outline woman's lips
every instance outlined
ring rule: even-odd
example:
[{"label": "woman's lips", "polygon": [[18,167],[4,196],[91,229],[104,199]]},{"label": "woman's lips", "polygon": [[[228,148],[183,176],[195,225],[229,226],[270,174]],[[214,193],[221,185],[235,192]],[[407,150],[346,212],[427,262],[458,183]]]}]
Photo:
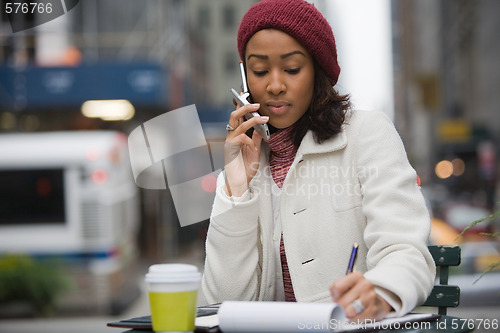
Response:
[{"label": "woman's lips", "polygon": [[267,107],[271,113],[279,115],[284,113],[288,110],[289,106],[289,104],[268,104]]}]

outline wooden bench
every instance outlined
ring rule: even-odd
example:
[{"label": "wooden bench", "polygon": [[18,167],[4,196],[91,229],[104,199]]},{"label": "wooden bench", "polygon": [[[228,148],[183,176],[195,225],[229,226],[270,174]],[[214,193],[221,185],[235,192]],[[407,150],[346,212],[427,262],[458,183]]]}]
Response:
[{"label": "wooden bench", "polygon": [[434,259],[439,276],[439,280],[432,290],[429,296],[422,306],[438,307],[438,313],[446,316],[448,307],[456,307],[459,305],[460,295],[460,289],[458,286],[448,285],[449,267],[452,266],[458,266],[461,261],[461,250],[459,246],[453,245],[449,246],[447,245],[430,245],[429,250]]}]

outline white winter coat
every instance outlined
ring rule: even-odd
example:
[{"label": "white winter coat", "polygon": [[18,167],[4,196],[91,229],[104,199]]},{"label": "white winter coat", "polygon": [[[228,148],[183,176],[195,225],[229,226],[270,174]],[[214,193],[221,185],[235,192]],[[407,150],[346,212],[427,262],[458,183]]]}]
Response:
[{"label": "white winter coat", "polygon": [[[434,283],[435,266],[427,247],[430,225],[429,215],[416,180],[416,173],[409,163],[401,140],[389,118],[381,112],[353,111],[348,114],[342,132],[322,144],[316,144],[310,131],[304,137],[283,184],[280,205],[282,229],[288,264],[296,299],[300,302],[331,301],[329,286],[345,274],[353,243],[360,245],[355,270],[364,272],[364,276],[376,286],[376,290],[395,310],[395,316],[408,312],[427,298]],[[273,235],[273,209],[270,195],[272,178],[269,169],[269,148],[264,143],[259,171],[251,182],[246,198],[238,201],[231,200],[222,193],[223,177],[219,178],[206,244],[206,256],[200,303],[214,303],[226,300],[273,300],[276,276],[282,273],[275,270],[273,243],[278,235]]]}]

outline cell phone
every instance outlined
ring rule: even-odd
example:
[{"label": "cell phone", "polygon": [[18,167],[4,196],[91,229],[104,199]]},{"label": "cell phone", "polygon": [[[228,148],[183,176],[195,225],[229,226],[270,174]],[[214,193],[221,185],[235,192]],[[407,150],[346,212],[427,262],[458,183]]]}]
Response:
[{"label": "cell phone", "polygon": [[[250,104],[248,100],[250,93],[249,93],[246,79],[245,70],[243,62],[239,62],[242,83],[243,89],[243,94],[241,95],[234,89],[231,88],[231,91],[236,100],[239,101],[242,106]],[[252,127],[262,136],[264,141],[268,141],[270,137],[270,132],[267,124],[258,124]],[[248,120],[254,117],[260,117],[260,114],[255,111],[251,112],[245,114],[245,118]]]}]

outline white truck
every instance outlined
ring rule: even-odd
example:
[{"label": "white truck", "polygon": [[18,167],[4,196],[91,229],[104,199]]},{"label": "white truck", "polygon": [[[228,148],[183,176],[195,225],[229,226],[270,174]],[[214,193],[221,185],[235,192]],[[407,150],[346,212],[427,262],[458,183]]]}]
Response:
[{"label": "white truck", "polygon": [[127,137],[122,133],[111,131],[69,131],[63,132],[26,133],[0,134],[0,255],[21,254],[37,259],[54,258],[62,263],[64,272],[69,276],[73,287],[61,297],[60,308],[84,310],[101,313],[119,313],[139,292],[136,265],[138,261],[137,235],[140,219],[139,194],[132,175],[128,154]]}]

